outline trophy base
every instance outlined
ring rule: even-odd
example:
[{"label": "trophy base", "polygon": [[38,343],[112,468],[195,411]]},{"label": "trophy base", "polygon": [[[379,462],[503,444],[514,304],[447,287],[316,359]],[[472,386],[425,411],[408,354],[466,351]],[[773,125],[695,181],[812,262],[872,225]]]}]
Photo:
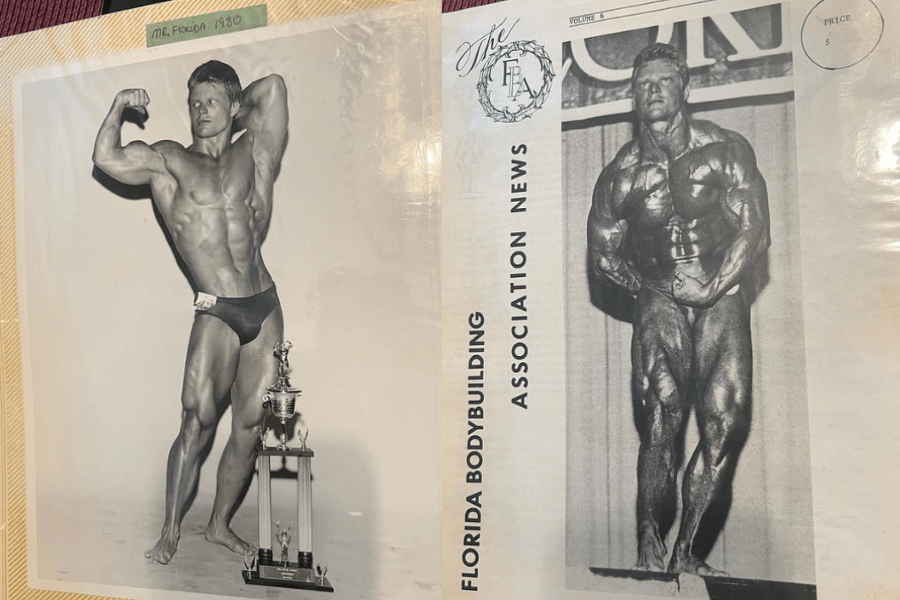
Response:
[{"label": "trophy base", "polygon": [[249,585],[259,585],[309,590],[327,592],[334,592],[334,589],[326,577],[318,577],[312,569],[299,567],[299,563],[289,562],[287,566],[277,565],[259,565],[257,569],[252,571],[242,570],[243,581]]}]

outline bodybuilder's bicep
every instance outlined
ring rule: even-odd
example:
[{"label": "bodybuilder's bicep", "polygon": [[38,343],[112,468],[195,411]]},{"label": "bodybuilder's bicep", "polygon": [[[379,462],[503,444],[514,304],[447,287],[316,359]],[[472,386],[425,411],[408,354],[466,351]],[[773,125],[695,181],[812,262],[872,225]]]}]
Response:
[{"label": "bodybuilder's bicep", "polygon": [[588,241],[591,252],[609,258],[617,254],[623,241],[626,231],[625,221],[617,218],[614,212],[614,197],[616,188],[615,183],[616,176],[607,169],[599,177],[594,189],[591,208],[588,221]]},{"label": "bodybuilder's bicep", "polygon": [[747,191],[759,191],[757,186],[766,185],[758,169],[755,153],[750,145],[743,137],[731,131],[726,146],[726,152],[724,168],[731,188],[736,190]]},{"label": "bodybuilder's bicep", "polygon": [[106,156],[95,159],[97,166],[112,177],[123,183],[134,185],[149,183],[154,176],[165,172],[165,160],[162,154],[155,148],[142,141],[134,141]]},{"label": "bodybuilder's bicep", "polygon": [[768,199],[766,183],[758,168],[755,154],[751,146],[742,136],[732,133],[729,137],[726,164],[727,175],[731,183],[731,191],[732,201],[739,215],[742,227],[751,229],[768,231]]}]

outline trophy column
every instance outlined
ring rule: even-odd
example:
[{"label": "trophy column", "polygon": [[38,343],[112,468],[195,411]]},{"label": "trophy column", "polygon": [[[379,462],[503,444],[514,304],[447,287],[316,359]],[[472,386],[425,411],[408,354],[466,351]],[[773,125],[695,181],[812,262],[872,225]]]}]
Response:
[{"label": "trophy column", "polygon": [[272,563],[273,557],[271,535],[271,490],[270,467],[270,457],[266,454],[259,454],[257,458],[258,462],[258,495],[259,517],[259,561]]},{"label": "trophy column", "polygon": [[312,508],[311,485],[311,456],[299,455],[298,460],[298,561],[302,568],[313,569],[312,539]]}]

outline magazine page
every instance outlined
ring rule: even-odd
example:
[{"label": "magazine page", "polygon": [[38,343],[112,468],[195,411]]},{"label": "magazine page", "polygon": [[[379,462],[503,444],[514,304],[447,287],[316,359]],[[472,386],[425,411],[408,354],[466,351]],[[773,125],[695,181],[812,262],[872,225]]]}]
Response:
[{"label": "magazine page", "polygon": [[900,581],[890,564],[900,526],[892,500],[899,478],[889,459],[896,451],[898,369],[896,220],[898,17],[894,4],[867,0],[660,2],[505,2],[443,16],[443,260],[444,302],[443,575],[444,598],[546,598],[639,597],[840,599],[898,597]]},{"label": "magazine page", "polygon": [[437,9],[430,2],[272,3],[175,2],[0,40],[3,209],[3,401],[8,506],[4,562],[9,598],[98,595],[128,598],[440,598],[440,317],[437,89]]}]

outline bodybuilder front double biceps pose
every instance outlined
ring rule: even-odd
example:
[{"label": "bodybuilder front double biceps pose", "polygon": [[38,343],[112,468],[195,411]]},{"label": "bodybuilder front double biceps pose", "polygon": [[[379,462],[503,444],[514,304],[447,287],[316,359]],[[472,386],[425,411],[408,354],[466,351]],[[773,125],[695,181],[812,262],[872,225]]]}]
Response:
[{"label": "bodybuilder front double biceps pose", "polygon": [[674,506],[676,477],[681,465],[678,444],[692,407],[695,412],[701,438],[684,471],[681,525],[668,566],[669,572],[724,576],[692,553],[692,546],[701,520],[716,495],[728,485],[750,424],[752,359],[747,286],[740,286],[770,244],[766,183],[757,168],[753,150],[742,136],[709,122],[689,119],[685,108],[690,86],[686,61],[670,45],[654,44],[641,51],[635,59],[632,81],[634,108],[640,122],[640,131],[603,170],[595,186],[588,224],[589,260],[594,272],[635,295],[632,348],[634,386],[643,407],[641,441],[638,463],[638,569],[664,571],[667,550],[658,530],[662,515]]},{"label": "bodybuilder front double biceps pose", "polygon": [[[159,542],[144,554],[152,563],[168,563],[177,549],[182,518],[198,481],[201,453],[211,441],[219,419],[231,398],[233,428],[219,464],[215,501],[205,537],[243,555],[253,548],[234,534],[229,525],[252,474],[259,426],[264,417],[261,399],[267,384],[275,380],[277,365],[271,350],[283,337],[283,317],[275,286],[260,254],[272,212],[273,185],[286,144],[288,117],[286,87],[280,75],[268,75],[242,90],[237,73],[227,64],[211,60],[197,68],[188,80],[188,102],[193,142],[187,147],[173,141],[121,143],[121,122],[126,107],[145,114],[150,98],[142,88],[119,91],[96,137],[93,162],[112,177],[126,184],[150,184],[154,200],[177,250],[189,269],[197,290],[194,306],[196,313],[188,344],[181,401],[183,409],[181,428],[168,456],[165,517]],[[243,129],[245,134],[233,142],[232,133]]]}]

